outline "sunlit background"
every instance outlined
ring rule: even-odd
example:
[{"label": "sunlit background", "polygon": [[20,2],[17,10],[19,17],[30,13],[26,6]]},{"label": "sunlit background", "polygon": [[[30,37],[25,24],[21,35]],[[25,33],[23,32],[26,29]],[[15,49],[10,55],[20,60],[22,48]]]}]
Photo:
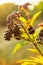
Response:
[{"label": "sunlit background", "polygon": [[[8,2],[12,2],[16,4],[20,4],[18,5],[23,4],[25,4],[23,3],[29,2],[36,5],[37,4],[38,4],[40,0],[0,0],[0,4],[2,4]],[[43,0],[42,0],[42,1],[43,1]]]},{"label": "sunlit background", "polygon": [[34,9],[34,5],[36,5],[41,1],[43,1],[43,0],[1,0],[0,3],[0,5],[7,2],[10,3],[8,2],[14,3],[20,5],[24,4],[24,3],[28,2],[32,4],[32,6],[30,6],[30,9]]}]

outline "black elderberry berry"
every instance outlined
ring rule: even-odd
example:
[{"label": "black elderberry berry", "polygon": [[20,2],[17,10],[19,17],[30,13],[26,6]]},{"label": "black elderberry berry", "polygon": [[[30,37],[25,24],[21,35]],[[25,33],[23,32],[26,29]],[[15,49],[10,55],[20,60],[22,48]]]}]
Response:
[{"label": "black elderberry berry", "polygon": [[6,30],[4,36],[5,40],[10,40],[10,39],[12,35],[10,34],[12,34],[10,30],[7,31]]},{"label": "black elderberry berry", "polygon": [[33,34],[35,31],[33,27],[32,26],[28,29],[29,33],[29,34]]}]

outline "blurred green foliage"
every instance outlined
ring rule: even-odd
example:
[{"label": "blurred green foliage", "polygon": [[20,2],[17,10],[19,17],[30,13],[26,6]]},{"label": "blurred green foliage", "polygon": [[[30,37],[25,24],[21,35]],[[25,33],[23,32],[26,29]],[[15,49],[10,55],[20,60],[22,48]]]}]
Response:
[{"label": "blurred green foliage", "polygon": [[41,15],[37,18],[43,19],[43,1],[40,1],[38,5],[34,6],[34,9],[31,11],[30,9],[30,15],[33,16],[36,12],[41,11],[42,11]]},{"label": "blurred green foliage", "polygon": [[6,21],[5,21],[7,16],[13,12],[13,11],[17,11],[18,7],[19,6],[12,3],[6,3],[2,5],[0,5],[0,25],[4,26],[3,25],[5,26],[6,25]]}]

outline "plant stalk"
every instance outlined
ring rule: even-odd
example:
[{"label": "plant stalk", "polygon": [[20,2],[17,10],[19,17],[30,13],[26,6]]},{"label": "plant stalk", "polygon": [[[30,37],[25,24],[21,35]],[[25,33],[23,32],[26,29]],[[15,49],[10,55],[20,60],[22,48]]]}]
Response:
[{"label": "plant stalk", "polygon": [[29,38],[28,42],[30,39],[32,40],[33,45],[34,45],[37,50],[38,50],[42,57],[43,57],[43,55],[41,51],[37,46],[37,43],[34,43],[34,42],[31,38],[31,37],[30,36],[27,32],[26,30],[20,21],[19,22],[27,35]]},{"label": "plant stalk", "polygon": [[[37,44],[36,44],[32,41],[33,44],[37,50],[38,50],[42,57],[43,57],[43,55],[41,51],[37,46]],[[28,36],[31,40],[31,38],[30,35],[29,35],[23,25],[21,25],[23,28],[25,32]]]}]

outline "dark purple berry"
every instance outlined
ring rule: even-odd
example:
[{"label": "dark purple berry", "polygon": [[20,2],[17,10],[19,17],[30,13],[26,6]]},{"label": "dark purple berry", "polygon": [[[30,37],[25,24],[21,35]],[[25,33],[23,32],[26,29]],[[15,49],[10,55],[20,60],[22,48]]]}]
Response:
[{"label": "dark purple berry", "polygon": [[34,34],[35,31],[33,27],[32,26],[28,29],[29,33],[30,34]]}]

